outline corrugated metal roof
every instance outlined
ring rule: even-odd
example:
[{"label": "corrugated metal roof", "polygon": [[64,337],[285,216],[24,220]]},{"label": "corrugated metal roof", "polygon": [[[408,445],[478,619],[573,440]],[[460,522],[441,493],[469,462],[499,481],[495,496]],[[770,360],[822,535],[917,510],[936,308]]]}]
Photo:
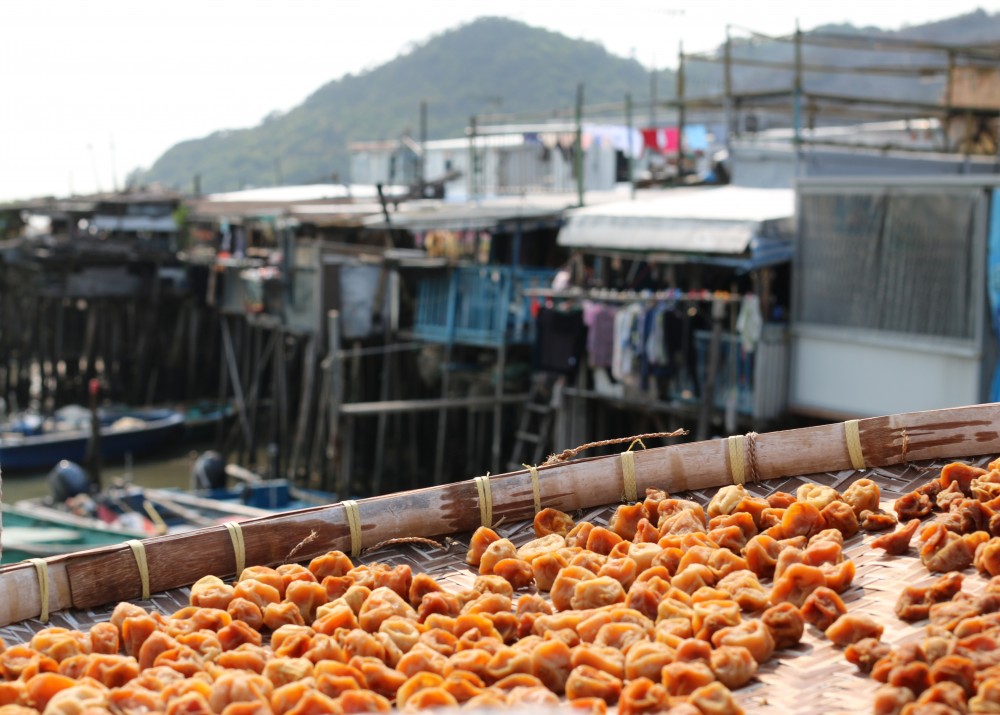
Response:
[{"label": "corrugated metal roof", "polygon": [[564,246],[646,251],[666,251],[731,254],[745,253],[754,237],[760,234],[763,222],[789,220],[794,216],[795,194],[792,189],[761,189],[733,186],[695,187],[669,190],[651,197],[568,210],[557,242]]}]

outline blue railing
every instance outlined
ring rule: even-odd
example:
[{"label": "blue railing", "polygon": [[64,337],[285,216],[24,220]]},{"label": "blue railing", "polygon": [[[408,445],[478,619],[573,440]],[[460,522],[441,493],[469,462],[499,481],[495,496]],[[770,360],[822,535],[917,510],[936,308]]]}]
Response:
[{"label": "blue railing", "polygon": [[418,280],[416,317],[413,332],[416,337],[427,341],[494,347],[503,344],[529,343],[534,339],[534,322],[531,312],[531,302],[522,292],[527,288],[550,286],[555,273],[552,269],[486,265],[482,266],[457,266],[445,271],[426,275]]}]

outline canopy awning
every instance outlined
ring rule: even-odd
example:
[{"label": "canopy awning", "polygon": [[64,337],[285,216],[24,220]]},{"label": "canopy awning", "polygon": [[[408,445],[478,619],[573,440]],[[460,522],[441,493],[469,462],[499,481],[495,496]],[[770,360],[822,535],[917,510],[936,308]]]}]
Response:
[{"label": "canopy awning", "polygon": [[788,189],[761,189],[733,186],[694,187],[669,190],[654,197],[567,210],[557,242],[564,247],[663,253],[718,254],[736,256],[747,254],[754,238],[784,239],[790,241],[792,235],[795,203],[795,191]]}]

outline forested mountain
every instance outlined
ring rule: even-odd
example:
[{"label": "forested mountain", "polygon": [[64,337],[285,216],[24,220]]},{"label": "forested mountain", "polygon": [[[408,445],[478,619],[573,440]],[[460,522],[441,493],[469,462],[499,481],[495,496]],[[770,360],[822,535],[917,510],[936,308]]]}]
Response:
[{"label": "forested mountain", "polygon": [[406,129],[417,135],[421,100],[428,102],[428,137],[439,138],[461,135],[471,114],[537,111],[573,106],[578,82],[585,82],[587,103],[622,100],[625,92],[646,96],[649,91],[649,72],[636,61],[614,56],[596,43],[581,41],[506,19],[484,18],[435,37],[404,55],[370,71],[329,82],[288,113],[270,117],[254,128],[220,131],[203,138],[181,142],[167,151],[142,178],[188,189],[196,173],[200,174],[203,191],[233,190],[245,184],[273,184],[278,157],[284,183],[329,180],[333,173],[347,179],[347,142],[398,137]]},{"label": "forested mountain", "polygon": [[[347,142],[394,138],[406,131],[417,134],[420,101],[428,102],[428,134],[431,139],[461,135],[471,115],[530,112],[540,117],[546,111],[573,107],[578,82],[585,83],[586,105],[621,101],[627,91],[642,105],[649,101],[650,72],[636,61],[615,56],[596,43],[574,39],[508,19],[484,18],[435,36],[403,55],[372,70],[331,81],[286,114],[272,114],[256,127],[222,131],[175,145],[135,179],[144,182],[158,181],[181,190],[190,189],[194,175],[200,175],[202,191],[234,190],[246,185],[272,185],[279,174],[284,183],[327,181],[334,175],[347,179]],[[997,43],[1000,39],[1000,15],[978,12],[893,32],[842,25],[817,28],[815,32],[893,37],[957,44]],[[941,97],[944,77],[910,78],[807,73],[805,79],[806,90],[935,101]],[[848,50],[805,44],[803,64],[922,66],[947,63],[942,53],[887,53],[855,48]],[[735,92],[790,88],[792,72],[759,67],[741,67],[733,72]],[[795,53],[792,43],[735,38],[732,56],[791,63]],[[687,66],[687,96],[716,94],[722,91],[721,64],[691,61]],[[660,98],[672,97],[675,85],[673,71],[661,71],[656,79]]]}]

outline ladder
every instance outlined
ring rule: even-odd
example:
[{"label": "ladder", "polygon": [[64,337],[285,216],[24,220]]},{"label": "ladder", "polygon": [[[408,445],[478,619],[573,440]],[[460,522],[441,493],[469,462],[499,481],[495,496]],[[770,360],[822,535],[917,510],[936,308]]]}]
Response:
[{"label": "ladder", "polygon": [[[511,471],[521,470],[523,464],[539,465],[545,457],[545,451],[549,444],[551,432],[556,410],[561,406],[565,377],[548,374],[538,374],[533,377],[528,399],[523,406],[519,425],[515,434],[516,439],[507,468]],[[534,445],[532,450],[528,445]]]}]

